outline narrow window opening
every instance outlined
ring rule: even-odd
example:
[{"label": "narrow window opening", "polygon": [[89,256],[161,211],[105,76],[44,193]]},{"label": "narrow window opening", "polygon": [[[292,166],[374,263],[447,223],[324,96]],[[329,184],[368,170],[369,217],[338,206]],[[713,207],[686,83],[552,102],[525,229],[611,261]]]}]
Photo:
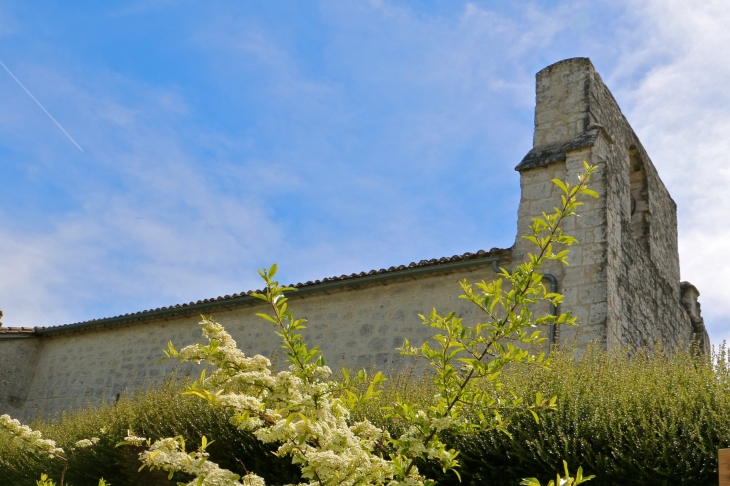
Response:
[{"label": "narrow window opening", "polygon": [[650,216],[649,212],[648,189],[646,173],[644,163],[635,147],[631,147],[629,152],[630,158],[630,172],[631,224],[633,235],[645,249],[648,249]]}]

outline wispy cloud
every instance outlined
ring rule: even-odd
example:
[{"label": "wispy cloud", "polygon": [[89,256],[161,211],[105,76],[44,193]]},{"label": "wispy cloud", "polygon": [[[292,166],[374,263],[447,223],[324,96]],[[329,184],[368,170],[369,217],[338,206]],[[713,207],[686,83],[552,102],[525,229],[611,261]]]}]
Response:
[{"label": "wispy cloud", "polygon": [[[236,270],[241,267],[254,268],[264,247],[279,247],[279,233],[263,204],[242,194],[232,195],[216,193],[215,180],[196,161],[178,114],[166,108],[170,96],[139,85],[135,91],[138,100],[133,102],[119,98],[114,90],[91,92],[78,89],[65,92],[83,116],[73,121],[86,132],[88,161],[69,161],[66,167],[59,166],[59,154],[47,151],[40,143],[30,156],[38,164],[44,165],[60,177],[74,177],[64,182],[75,188],[70,209],[51,216],[46,225],[40,217],[32,229],[19,222],[15,214],[0,211],[0,266],[4,275],[14,276],[0,281],[0,292],[9,325],[45,325],[159,305],[220,293],[231,293],[255,284],[252,280],[245,283]],[[165,129],[171,120],[180,131]]]},{"label": "wispy cloud", "polygon": [[[700,289],[704,313],[713,341],[730,338],[730,260],[726,257],[730,246],[730,170],[726,161],[730,148],[730,95],[726,88],[730,73],[730,51],[726,47],[730,42],[730,4],[723,1],[700,2],[637,0],[628,3],[631,20],[637,27],[623,39],[621,56],[616,69],[623,76],[625,89],[620,93],[631,105],[628,117],[634,126],[678,205],[680,229],[679,233],[682,276]],[[633,71],[636,81],[628,80]]]},{"label": "wispy cloud", "polygon": [[[512,244],[518,180],[511,169],[530,141],[529,126],[524,132],[523,147],[490,149],[490,145],[514,120],[492,114],[532,94],[531,71],[523,68],[511,76],[500,60],[514,67],[541,35],[555,35],[557,22],[541,31],[545,18],[559,13],[530,10],[523,19],[531,28],[518,29],[520,23],[469,5],[448,21],[388,4],[364,8],[359,3],[322,3],[322,22],[333,39],[315,60],[298,57],[295,43],[272,35],[269,28],[243,17],[211,15],[191,38],[207,64],[200,65],[231,112],[240,112],[243,120],[231,117],[231,127],[205,121],[192,93],[172,88],[160,88],[82,63],[73,71],[24,65],[55,99],[63,99],[74,129],[84,134],[85,160],[60,156],[51,140],[38,143],[36,120],[14,107],[0,112],[0,128],[14,134],[12,145],[29,163],[64,181],[52,189],[63,192],[64,208],[32,214],[36,224],[26,227],[16,213],[0,213],[0,267],[17,278],[0,284],[8,325],[55,324],[244,290],[257,285],[253,268],[278,260],[292,280],[305,280],[499,245]],[[465,146],[474,152],[478,166],[462,155]],[[495,205],[488,219],[477,207]],[[512,160],[490,160],[496,154],[512,154]],[[513,207],[493,202],[509,197]]]}]

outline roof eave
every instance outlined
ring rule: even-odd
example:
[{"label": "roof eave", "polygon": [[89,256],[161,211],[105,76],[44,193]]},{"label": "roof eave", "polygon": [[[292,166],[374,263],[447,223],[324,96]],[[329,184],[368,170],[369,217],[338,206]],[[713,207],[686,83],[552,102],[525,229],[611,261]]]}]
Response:
[{"label": "roof eave", "polygon": [[[119,325],[161,319],[165,319],[196,314],[202,314],[213,309],[248,306],[261,301],[257,298],[247,294],[237,297],[231,297],[220,300],[162,309],[122,316],[51,327],[34,327],[36,335],[48,335],[104,328]],[[479,267],[486,266],[504,259],[508,254],[509,250],[503,250],[493,249],[488,256],[478,258],[423,266],[410,267],[400,270],[371,274],[345,279],[309,284],[297,289],[290,297],[301,297],[311,294],[325,292],[347,288],[356,288],[364,285],[413,277],[419,275],[437,273],[472,267]]]}]

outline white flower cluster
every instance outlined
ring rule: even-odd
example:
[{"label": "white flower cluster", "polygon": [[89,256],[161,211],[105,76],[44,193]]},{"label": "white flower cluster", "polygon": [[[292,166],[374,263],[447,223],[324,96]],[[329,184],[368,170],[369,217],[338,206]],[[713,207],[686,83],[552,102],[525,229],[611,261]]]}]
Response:
[{"label": "white flower cluster", "polygon": [[17,420],[12,419],[9,415],[5,414],[0,416],[0,431],[4,431],[12,436],[17,440],[19,440],[46,453],[53,458],[64,454],[64,450],[56,446],[56,442],[49,439],[43,439],[41,432],[32,430],[29,426],[23,425]]},{"label": "white flower cluster", "polygon": [[87,448],[92,446],[98,443],[100,439],[96,437],[92,437],[91,439],[84,439],[77,441],[74,445],[75,448]]},{"label": "white flower cluster", "polygon": [[[217,406],[229,408],[235,412],[234,423],[241,429],[251,431],[261,442],[281,444],[277,451],[278,456],[291,456],[294,463],[301,465],[303,477],[309,480],[311,485],[332,484],[347,486],[359,484],[418,485],[423,483],[415,466],[405,482],[393,481],[395,470],[393,464],[374,451],[378,443],[385,443],[389,438],[388,433],[367,421],[349,424],[349,411],[335,392],[333,382],[327,382],[332,370],[322,365],[290,366],[290,370],[272,374],[270,361],[262,356],[247,357],[236,347],[236,343],[220,324],[205,318],[201,323],[203,334],[210,342],[209,346],[193,345],[181,350],[177,359],[184,361],[203,361],[217,368],[211,375],[203,379],[193,388]],[[171,471],[181,471],[205,474],[204,484],[241,484],[232,479],[235,475],[206,460],[207,454],[199,452],[188,454],[181,450],[179,439],[165,438],[155,442],[139,456],[146,465]],[[243,484],[264,485],[262,478],[251,476],[247,484],[245,476]],[[128,442],[135,440],[140,444],[145,439],[128,437]],[[214,473],[217,482],[208,482]],[[216,392],[204,395],[201,391]]]},{"label": "white flower cluster", "polygon": [[[264,479],[254,474],[247,474],[243,478],[227,470],[208,460],[208,455],[203,448],[187,454],[184,449],[184,441],[179,437],[161,439],[155,442],[145,451],[140,454],[140,460],[151,469],[159,469],[170,472],[183,472],[196,477],[186,486],[265,486]],[[131,443],[144,443],[146,439],[134,436],[125,438]]]}]

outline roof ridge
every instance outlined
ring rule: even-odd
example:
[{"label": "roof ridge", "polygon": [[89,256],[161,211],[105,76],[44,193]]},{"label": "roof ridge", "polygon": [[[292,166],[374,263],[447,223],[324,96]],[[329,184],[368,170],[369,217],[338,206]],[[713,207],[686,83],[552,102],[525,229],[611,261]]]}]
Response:
[{"label": "roof ridge", "polygon": [[[472,261],[476,262],[495,256],[504,256],[510,251],[507,249],[492,248],[490,251],[480,250],[474,253],[468,252],[450,257],[443,257],[439,259],[421,260],[417,262],[412,262],[408,265],[391,266],[387,269],[371,270],[370,271],[330,277],[302,283],[288,285],[297,289],[310,289],[314,290],[320,285],[344,282],[351,280],[355,281],[368,276],[393,274],[394,278],[400,272],[423,268],[436,267],[440,265]],[[43,326],[31,328],[37,330],[45,330],[65,328],[71,326],[79,326],[96,323],[101,324],[114,320],[141,318],[161,312],[167,312],[186,309],[202,305],[216,304],[248,297],[253,293],[263,293],[262,289],[248,291],[194,301],[187,303],[177,304],[150,309],[109,317],[99,318],[53,326]]]}]

